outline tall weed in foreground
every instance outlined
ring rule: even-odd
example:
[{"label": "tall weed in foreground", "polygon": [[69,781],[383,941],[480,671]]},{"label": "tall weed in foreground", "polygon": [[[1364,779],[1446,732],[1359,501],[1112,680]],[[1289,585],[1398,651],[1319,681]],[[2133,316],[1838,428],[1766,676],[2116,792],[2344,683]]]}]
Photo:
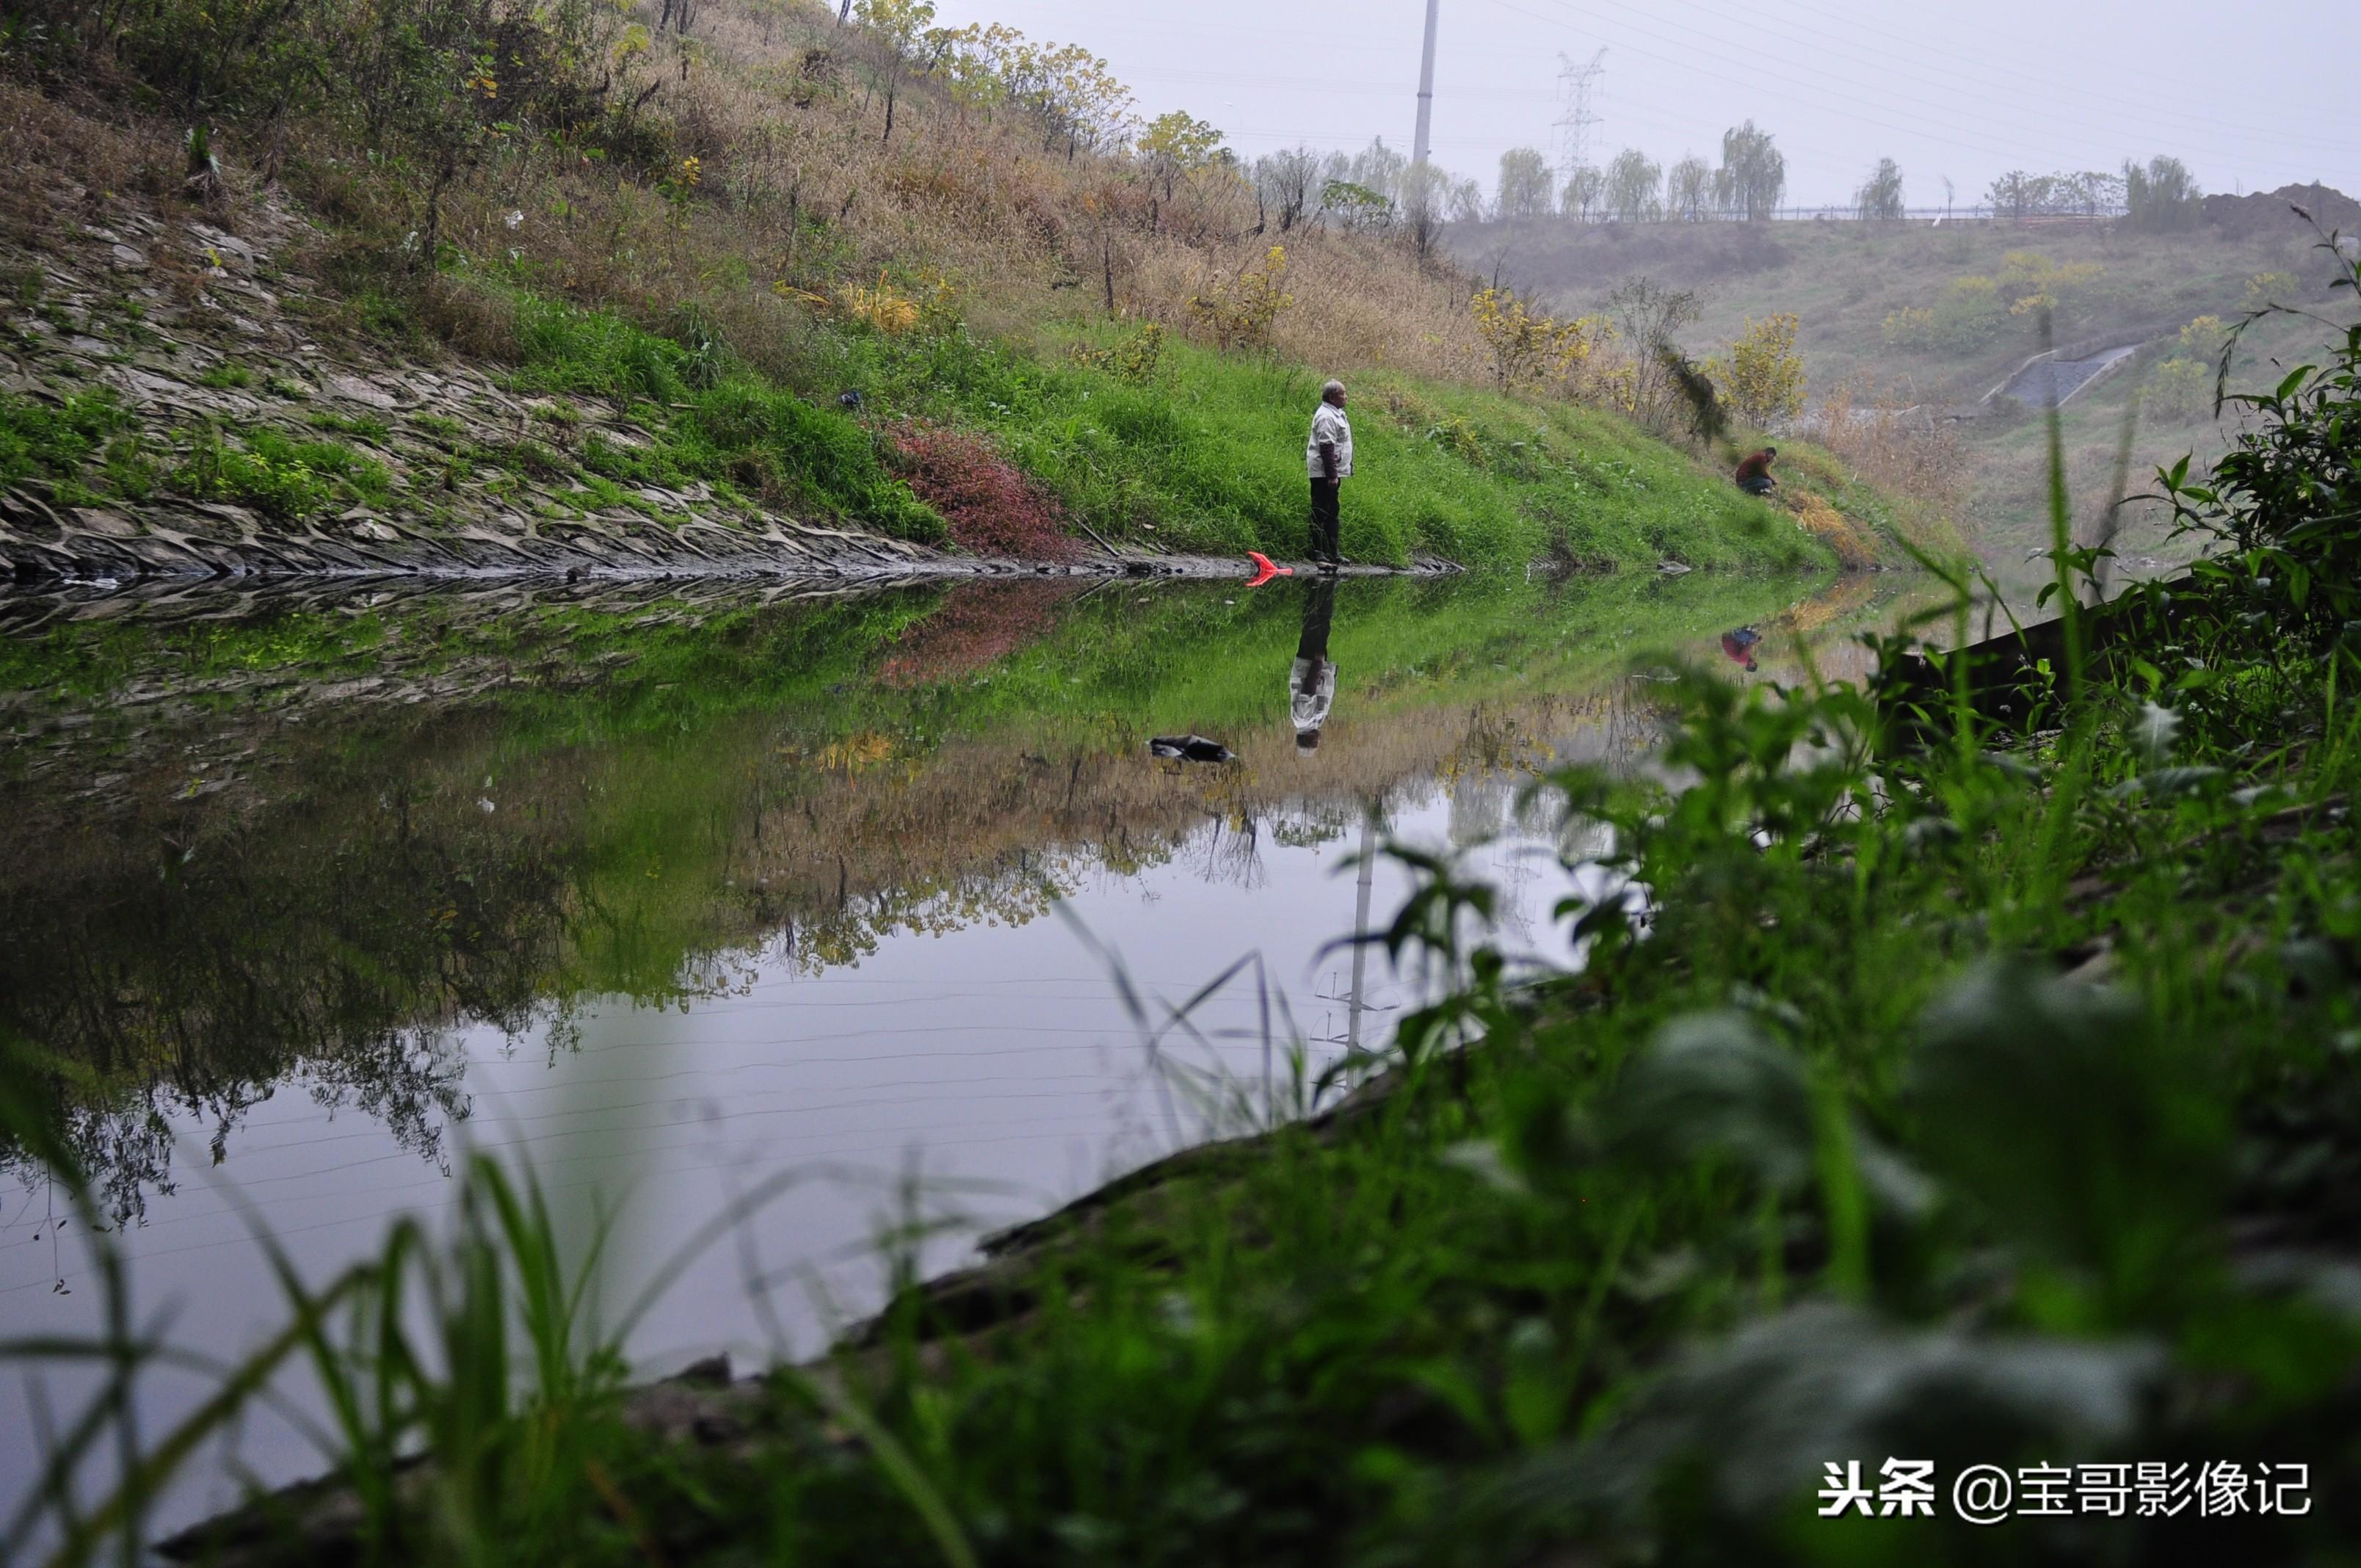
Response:
[{"label": "tall weed in foreground", "polygon": [[[572,1256],[538,1181],[479,1156],[459,1170],[453,1234],[439,1241],[415,1218],[396,1222],[375,1255],[322,1285],[309,1285],[256,1218],[248,1219],[284,1303],[284,1326],[233,1366],[192,1361],[172,1347],[166,1319],[135,1320],[131,1273],[69,1149],[53,1139],[39,1111],[0,1080],[0,1135],[44,1164],[71,1202],[104,1309],[102,1334],[0,1341],[0,1361],[38,1378],[44,1370],[90,1365],[105,1370],[97,1390],[43,1442],[38,1483],[0,1536],[0,1561],[149,1563],[146,1542],[154,1502],[195,1463],[222,1453],[250,1410],[272,1407],[307,1431],[329,1476],[326,1492],[267,1500],[231,1529],[191,1532],[167,1549],[199,1561],[250,1552],[269,1561],[312,1561],[320,1553],[370,1562],[577,1562],[639,1553],[650,1537],[618,1484],[624,1339],[681,1267],[799,1179],[794,1174],[765,1181],[692,1234],[611,1324],[600,1321],[597,1296],[607,1223]],[[140,1383],[164,1368],[213,1376],[217,1389],[170,1429],[151,1433],[141,1423]],[[311,1376],[313,1398],[288,1402],[284,1387],[300,1367]],[[324,1422],[301,1414],[307,1402],[324,1411]]]}]

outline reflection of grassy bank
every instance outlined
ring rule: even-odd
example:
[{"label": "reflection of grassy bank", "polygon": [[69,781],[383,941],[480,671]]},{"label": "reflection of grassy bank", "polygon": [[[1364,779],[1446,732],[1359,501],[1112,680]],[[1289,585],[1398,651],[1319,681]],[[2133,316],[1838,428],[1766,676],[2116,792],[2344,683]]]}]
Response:
[{"label": "reflection of grassy bank", "polygon": [[[141,642],[133,628],[65,629],[16,652],[45,674],[20,711],[37,723],[93,721],[20,752],[8,796],[21,848],[0,883],[5,1018],[79,1074],[78,1102],[134,1112],[156,1087],[225,1118],[291,1070],[424,1135],[437,1088],[401,1038],[465,1016],[521,1026],[536,1009],[598,993],[664,1000],[698,988],[708,959],[784,932],[804,963],[853,962],[887,931],[1039,913],[1043,855],[1121,869],[1159,861],[1209,812],[1250,822],[1303,793],[1368,798],[1447,764],[1480,723],[1546,731],[1566,720],[1551,698],[1585,694],[1639,646],[1695,639],[1795,598],[1801,586],[1728,577],[1621,577],[1542,587],[1510,579],[1354,581],[1342,586],[1330,651],[1343,671],[1330,739],[1312,767],[1295,762],[1282,710],[1302,603],[1300,584],[1257,593],[1023,583],[790,605],[497,607],[489,620],[460,597],[199,626]],[[1244,761],[1216,774],[1166,773],[1144,756],[1148,733],[1194,729],[1227,739]],[[136,1116],[89,1123],[87,1140],[131,1154],[132,1182],[160,1175],[167,1151],[122,1135]],[[153,698],[179,680],[199,699],[178,707]],[[123,775],[95,804],[80,792],[101,773]]]}]

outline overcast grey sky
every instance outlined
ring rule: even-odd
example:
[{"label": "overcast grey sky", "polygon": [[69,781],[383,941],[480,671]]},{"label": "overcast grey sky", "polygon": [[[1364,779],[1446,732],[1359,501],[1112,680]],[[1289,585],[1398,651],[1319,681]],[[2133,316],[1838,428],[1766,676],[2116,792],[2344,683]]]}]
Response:
[{"label": "overcast grey sky", "polygon": [[[1553,150],[1561,51],[1581,61],[1608,49],[1593,105],[1598,158],[1634,145],[1666,164],[1690,151],[1716,159],[1722,130],[1750,117],[1775,134],[1789,160],[1791,203],[1842,203],[1882,155],[1900,162],[1911,205],[1942,205],[1945,174],[1966,204],[2003,171],[2114,169],[2126,157],[2169,152],[2188,161],[2207,192],[2265,189],[2317,179],[2361,193],[2361,0],[1979,0],[1972,5],[1911,0],[1443,0],[1434,126],[1435,160],[1492,186],[1500,152],[1520,143]],[[1409,149],[1424,0],[937,0],[944,22],[1000,21],[1050,41],[1081,43],[1107,59],[1149,116],[1178,107],[1215,122],[1247,157],[1299,143],[1352,150],[1377,136]]]}]

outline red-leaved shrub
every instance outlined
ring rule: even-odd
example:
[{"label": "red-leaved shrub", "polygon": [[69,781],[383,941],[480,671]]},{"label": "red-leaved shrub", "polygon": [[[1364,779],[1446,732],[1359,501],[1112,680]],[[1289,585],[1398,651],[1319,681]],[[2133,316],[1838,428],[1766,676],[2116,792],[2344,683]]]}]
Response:
[{"label": "red-leaved shrub", "polygon": [[943,518],[952,540],[972,554],[1039,561],[1064,561],[1078,554],[1077,543],[1063,531],[1060,508],[1055,500],[999,454],[987,438],[916,420],[904,420],[895,425],[894,437],[903,476],[915,492]]}]

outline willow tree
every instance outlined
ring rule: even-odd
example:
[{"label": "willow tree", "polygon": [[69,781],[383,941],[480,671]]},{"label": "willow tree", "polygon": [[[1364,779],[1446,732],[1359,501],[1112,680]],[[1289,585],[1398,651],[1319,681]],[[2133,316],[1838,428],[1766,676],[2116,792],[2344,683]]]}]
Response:
[{"label": "willow tree", "polygon": [[1855,204],[1858,214],[1863,221],[1895,221],[1904,216],[1903,176],[1895,161],[1890,158],[1880,159],[1875,168],[1855,194]]},{"label": "willow tree", "polygon": [[1605,172],[1594,165],[1583,164],[1576,168],[1568,178],[1562,194],[1561,210],[1565,216],[1583,223],[1592,222],[1601,215],[1606,184]]},{"label": "willow tree", "polygon": [[1637,148],[1626,148],[1614,159],[1607,170],[1605,203],[1609,216],[1626,224],[1661,217],[1664,209],[1659,195],[1662,178],[1662,167]]},{"label": "willow tree", "polygon": [[1665,177],[1665,203],[1667,215],[1676,222],[1701,222],[1708,215],[1714,201],[1712,168],[1703,159],[1691,154],[1674,164]]},{"label": "willow tree", "polygon": [[1759,129],[1751,120],[1724,133],[1721,163],[1715,179],[1717,204],[1725,214],[1752,222],[1768,219],[1774,214],[1784,192],[1786,171],[1784,155],[1777,148],[1771,133]]},{"label": "willow tree", "polygon": [[1504,220],[1543,217],[1551,212],[1554,182],[1548,164],[1540,151],[1531,148],[1514,148],[1501,155],[1496,202],[1496,215]]}]

